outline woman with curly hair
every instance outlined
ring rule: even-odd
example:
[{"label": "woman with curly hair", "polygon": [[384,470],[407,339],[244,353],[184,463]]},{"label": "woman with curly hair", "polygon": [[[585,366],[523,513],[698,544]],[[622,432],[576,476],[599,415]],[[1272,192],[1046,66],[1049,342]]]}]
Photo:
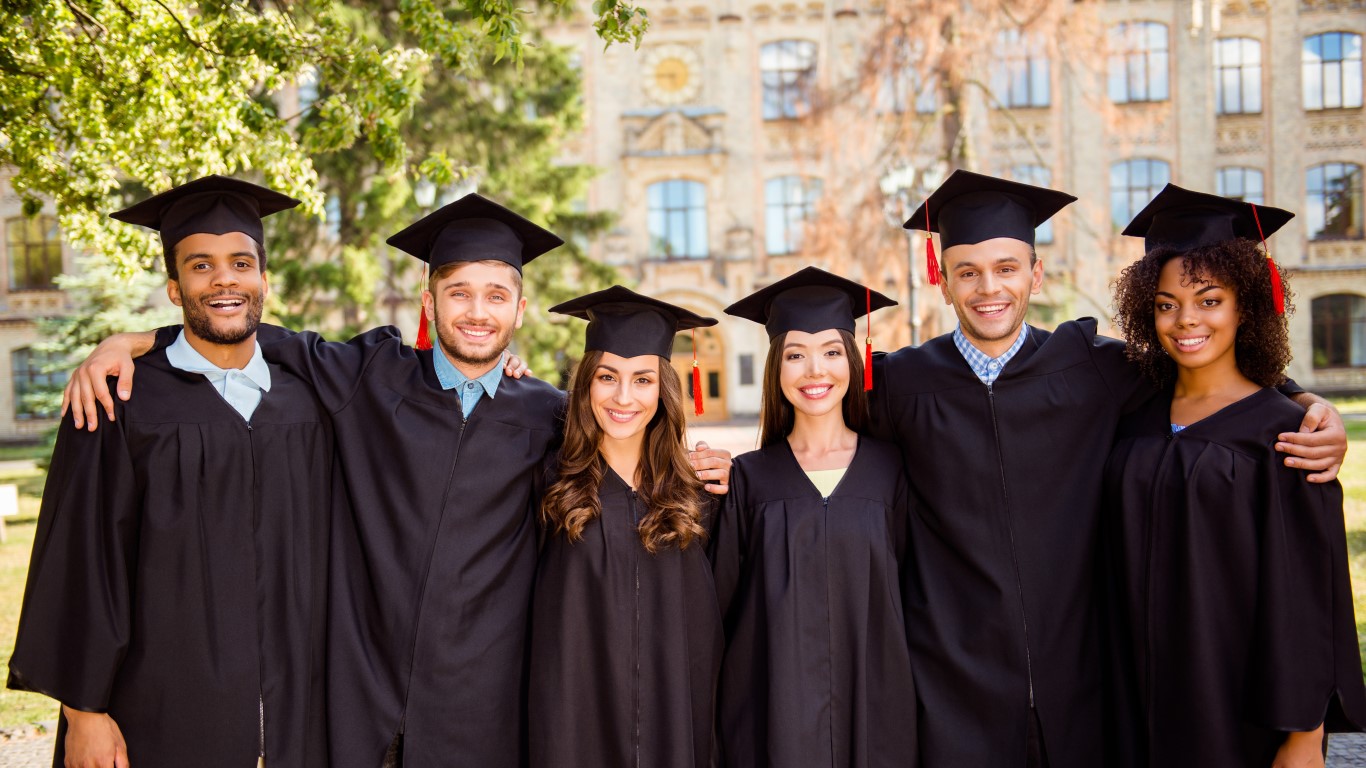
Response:
[{"label": "woman with curly hair", "polygon": [[724,766],[782,766],[786,768],[840,768],[917,765],[916,704],[900,588],[906,545],[906,486],[896,448],[858,433],[867,426],[864,355],[854,341],[855,316],[897,303],[856,283],[809,267],[732,305],[725,312],[764,324],[771,341],[764,375],[760,448],[735,459],[729,492],[712,541],[717,588],[725,622],[726,644],[718,701],[718,730]]},{"label": "woman with curly hair", "polygon": [[667,768],[708,768],[713,758],[713,703],[722,639],[715,592],[705,548],[711,501],[687,460],[683,387],[669,360],[677,331],[714,325],[716,321],[617,286],[552,307],[551,311],[589,320],[585,349],[569,390],[563,445],[551,461],[540,508],[544,537],[533,601],[529,693],[530,758],[532,767],[597,768],[604,766]]},{"label": "woman with curly hair", "polygon": [[1114,289],[1118,323],[1127,338],[1127,354],[1165,393],[1123,422],[1105,471],[1107,507],[1112,510],[1107,535],[1116,723],[1114,764],[1135,766],[1198,765],[1204,768],[1322,766],[1326,731],[1359,730],[1366,712],[1347,564],[1341,490],[1337,483],[1311,485],[1301,471],[1286,468],[1274,451],[1278,433],[1298,429],[1304,411],[1278,392],[1290,354],[1285,312],[1288,287],[1257,243],[1294,216],[1285,211],[1167,186],[1128,226],[1124,234],[1145,237],[1145,256],[1123,271]]}]

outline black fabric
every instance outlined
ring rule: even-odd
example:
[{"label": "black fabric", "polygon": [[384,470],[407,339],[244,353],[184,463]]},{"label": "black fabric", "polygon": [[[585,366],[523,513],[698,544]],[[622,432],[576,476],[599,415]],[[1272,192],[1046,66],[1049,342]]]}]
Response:
[{"label": "black fabric", "polygon": [[642,546],[636,525],[645,510],[638,496],[608,467],[600,487],[601,516],[586,525],[581,541],[569,542],[564,535],[547,532],[536,579],[531,640],[529,711],[530,752],[532,768],[574,768],[596,766],[649,766],[653,768],[709,768],[713,759],[713,708],[723,640],[713,581],[703,541],[695,541],[685,549],[667,548],[650,555]]},{"label": "black fabric", "polygon": [[209,175],[160,193],[110,215],[117,220],[159,230],[163,245],[170,250],[185,237],[201,233],[219,235],[241,231],[260,244],[264,244],[262,217],[297,206],[300,201],[258,185],[228,177]]},{"label": "black fabric", "polygon": [[1121,412],[1136,407],[1153,394],[1123,357],[1122,343],[1096,335],[1095,320],[1063,322],[1053,334],[1035,329],[990,388],[977,379],[948,334],[876,359],[872,408],[874,429],[899,446],[912,492],[906,596],[911,654],[920,699],[918,735],[925,766],[1019,766],[1024,763],[1031,702],[1035,705],[1050,764],[1056,768],[1091,768],[1101,764],[1101,666],[1096,599],[1096,558],[1102,471]]},{"label": "black fabric", "polygon": [[897,302],[878,292],[869,290],[863,285],[814,267],[807,267],[737,301],[725,309],[726,314],[750,320],[764,326],[770,340],[789,331],[816,333],[831,329],[855,332],[858,318],[884,307],[895,306]]},{"label": "black fabric", "polygon": [[[80,710],[109,712],[125,736],[131,763],[141,768],[197,766],[235,768],[254,764],[259,753],[261,696],[268,761],[281,766],[325,766],[324,643],[332,435],[327,418],[306,383],[271,365],[271,385],[247,424],[202,375],[175,370],[161,351],[140,359],[135,398],[115,402],[116,420],[110,423],[100,410],[97,431],[77,430],[69,417],[62,421],[45,489],[8,687],[46,694]],[[64,739],[58,738],[54,765],[63,764]]]},{"label": "black fabric", "polygon": [[649,354],[657,355],[667,360],[671,358],[675,336],[681,331],[717,325],[716,319],[701,316],[684,308],[615,285],[605,289],[575,298],[552,307],[548,311],[590,321],[587,330],[584,351],[603,351],[629,358]]},{"label": "black fabric", "polygon": [[524,265],[541,255],[563,244],[562,239],[511,210],[474,192],[434,211],[388,239],[387,243],[429,264],[433,271],[448,263],[490,260],[502,261],[521,271]]},{"label": "black fabric", "polygon": [[904,223],[903,228],[939,233],[941,246],[945,249],[962,244],[973,244],[1000,237],[1007,237],[1035,245],[1035,229],[1077,198],[1063,192],[961,170],[954,171]]},{"label": "black fabric", "polygon": [[1159,397],[1124,421],[1105,470],[1107,564],[1110,572],[1110,658],[1116,662],[1117,741],[1111,764],[1121,766],[1193,765],[1234,768],[1270,766],[1287,731],[1311,731],[1327,718],[1327,731],[1360,730],[1366,710],[1349,575],[1340,485],[1308,483],[1302,471],[1286,468],[1274,449],[1277,433],[1297,430],[1304,411],[1275,390],[1264,389],[1172,435],[1170,431],[1170,396]]},{"label": "black fabric", "polygon": [[1293,218],[1294,214],[1288,211],[1263,205],[1256,205],[1243,201],[1188,190],[1169,183],[1139,212],[1122,233],[1127,236],[1144,237],[1146,252],[1164,247],[1184,252],[1241,238],[1259,241],[1272,235]]},{"label": "black fabric", "polygon": [[862,437],[852,464],[827,501],[809,481],[785,440],[734,459],[729,492],[712,541],[712,554],[727,640],[718,705],[718,728],[725,766],[783,766],[787,768],[830,768],[915,765],[917,749],[916,702],[901,594],[901,565],[906,556],[905,483],[894,446]]},{"label": "black fabric", "polygon": [[351,512],[333,527],[332,623],[329,642],[329,708],[333,767],[379,765],[395,734],[402,730],[401,760],[405,768],[468,766],[511,768],[525,764],[525,657],[537,542],[532,490],[537,468],[555,438],[564,394],[538,379],[501,379],[494,398],[483,397],[466,421],[456,392],[440,389],[430,351],[416,351],[403,345],[396,328],[375,329],[346,343],[328,343],[312,332],[281,338],[284,329],[261,326],[262,353],[313,384],[324,407],[332,413]]}]

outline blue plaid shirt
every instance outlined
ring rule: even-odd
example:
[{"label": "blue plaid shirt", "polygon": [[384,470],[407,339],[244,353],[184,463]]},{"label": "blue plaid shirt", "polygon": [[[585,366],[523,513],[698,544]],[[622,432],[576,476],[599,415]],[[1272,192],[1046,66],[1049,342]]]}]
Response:
[{"label": "blue plaid shirt", "polygon": [[443,389],[448,390],[457,389],[461,403],[463,417],[468,418],[481,398],[486,392],[491,399],[496,395],[496,390],[503,373],[503,364],[502,360],[492,369],[477,379],[471,380],[454,366],[439,347],[433,350],[434,367],[437,377]]},{"label": "blue plaid shirt", "polygon": [[1020,332],[1015,342],[1008,350],[998,357],[994,358],[989,357],[974,346],[961,331],[961,326],[956,328],[953,333],[953,342],[975,374],[983,384],[990,386],[998,377],[1006,365],[1023,346],[1029,331],[1029,325],[1022,324]]}]

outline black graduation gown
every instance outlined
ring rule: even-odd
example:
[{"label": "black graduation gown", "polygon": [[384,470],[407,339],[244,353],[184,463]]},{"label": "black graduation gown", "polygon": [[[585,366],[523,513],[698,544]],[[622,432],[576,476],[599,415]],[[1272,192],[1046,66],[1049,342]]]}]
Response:
[{"label": "black graduation gown", "polygon": [[641,545],[636,524],[645,510],[630,487],[608,467],[599,490],[602,515],[585,527],[583,540],[571,543],[561,534],[547,534],[537,574],[532,623],[529,702],[532,768],[709,768],[713,758],[713,707],[722,647],[721,621],[704,541],[695,541],[683,550],[671,548],[648,554]]},{"label": "black graduation gown", "polygon": [[[81,710],[109,712],[125,736],[131,763],[140,768],[239,768],[254,765],[260,749],[262,713],[267,760],[275,766],[325,766],[326,736],[323,697],[325,611],[332,433],[308,385],[271,365],[271,384],[248,424],[201,375],[174,369],[160,351],[139,360],[136,398],[115,404],[116,422],[103,416],[95,433],[76,429],[68,416],[61,425],[46,484],[14,654],[10,662],[9,687],[43,693]],[[64,764],[64,721],[56,741],[55,766]]]},{"label": "black graduation gown", "polygon": [[373,330],[345,343],[328,343],[312,332],[283,337],[284,329],[262,326],[263,354],[312,383],[333,420],[351,515],[334,526],[331,632],[329,638],[329,710],[333,767],[377,768],[396,733],[403,731],[402,756],[404,768],[511,768],[526,764],[525,703],[528,623],[539,536],[532,496],[537,469],[556,435],[564,394],[540,380],[502,378],[494,398],[483,397],[466,421],[456,392],[440,389],[430,351],[414,351],[392,326]]},{"label": "black graduation gown", "polygon": [[1096,590],[1096,558],[1102,471],[1121,412],[1152,394],[1123,356],[1122,342],[1097,335],[1095,319],[1064,322],[1052,333],[1035,329],[992,386],[982,385],[948,335],[880,357],[875,363],[874,431],[899,444],[912,494],[909,570],[905,588],[912,661],[920,703],[919,733],[922,762],[929,768],[1023,766],[1031,704],[1036,708],[1051,768],[1092,768],[1102,764],[1102,682]]},{"label": "black graduation gown", "polygon": [[906,555],[905,484],[895,447],[870,438],[861,438],[853,461],[831,496],[824,500],[802,470],[785,440],[735,458],[728,494],[711,543],[717,587],[726,626],[726,647],[718,703],[718,727],[724,767],[832,768],[917,765],[916,703],[901,595],[901,566]]},{"label": "black graduation gown", "polygon": [[1108,563],[1112,570],[1113,658],[1123,662],[1121,731],[1114,757],[1118,764],[1137,766],[1196,765],[1209,768],[1267,768],[1288,731],[1312,730],[1325,720],[1329,731],[1360,730],[1366,710],[1349,575],[1340,485],[1308,483],[1302,471],[1286,468],[1274,449],[1277,433],[1298,430],[1304,411],[1275,390],[1264,389],[1172,435],[1169,424],[1170,396],[1157,398],[1125,421],[1105,469]]}]

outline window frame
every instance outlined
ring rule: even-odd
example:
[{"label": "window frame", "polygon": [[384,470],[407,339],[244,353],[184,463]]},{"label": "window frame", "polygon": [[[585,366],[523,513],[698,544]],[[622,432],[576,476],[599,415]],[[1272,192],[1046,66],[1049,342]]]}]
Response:
[{"label": "window frame", "polygon": [[[1216,169],[1216,194],[1222,197],[1227,197],[1258,205],[1265,205],[1265,173],[1259,168],[1248,166],[1221,166]],[[1257,187],[1255,198],[1248,194],[1247,178],[1254,175],[1257,180]],[[1239,183],[1239,190],[1235,192],[1226,186],[1226,179],[1233,178],[1234,173],[1238,173]]]},{"label": "window frame", "polygon": [[[764,122],[801,119],[810,114],[813,104],[813,92],[817,73],[819,49],[815,41],[794,38],[771,41],[762,45],[759,51],[759,69],[761,81],[761,115]],[[768,66],[769,56],[776,57],[776,66]]]},{"label": "window frame", "polygon": [[[54,279],[63,273],[61,236],[56,217],[44,213],[32,217],[18,216],[5,219],[5,254],[8,261],[8,290],[13,293],[58,290]],[[22,240],[15,241],[14,233],[16,229],[22,233]],[[34,265],[43,267],[35,281]],[[28,239],[35,231],[42,238],[36,241]]]},{"label": "window frame", "polygon": [[[765,182],[764,211],[765,230],[764,237],[766,255],[773,256],[789,255],[801,252],[805,226],[814,216],[817,204],[823,193],[823,181],[817,177],[790,174],[768,178]],[[781,184],[780,200],[775,204],[772,194],[775,184]],[[801,191],[800,200],[792,200],[790,194],[794,188]],[[782,250],[773,250],[776,237],[782,238]],[[776,220],[782,227],[775,233],[775,209],[779,216]]]},{"label": "window frame", "polygon": [[[1171,164],[1159,158],[1137,157],[1118,160],[1110,165],[1110,208],[1112,224],[1119,230],[1124,228],[1156,195],[1171,178]],[[1145,186],[1134,186],[1132,177],[1134,168],[1140,163],[1144,163],[1149,180]],[[1125,168],[1125,172],[1128,178],[1122,191],[1115,188],[1115,173],[1121,166]],[[1125,197],[1126,214],[1121,222],[1117,216],[1116,203],[1121,192]],[[1154,181],[1153,169],[1161,167],[1160,181]],[[1146,191],[1146,197],[1135,194],[1141,190]],[[1142,202],[1135,202],[1142,196]]]},{"label": "window frame", "polygon": [[[1315,297],[1311,302],[1311,365],[1314,370],[1353,368],[1366,368],[1366,298],[1359,294],[1343,292]],[[1345,361],[1329,359],[1329,348],[1340,345],[1346,356]],[[1360,338],[1361,353],[1359,363],[1352,363],[1354,338]],[[1343,299],[1348,300],[1339,317],[1332,317],[1333,308],[1329,303],[1340,304]],[[1340,344],[1336,343],[1340,335],[1345,335],[1346,340]],[[1355,317],[1353,308],[1358,310]]]},{"label": "window frame", "polygon": [[[1363,62],[1362,34],[1344,30],[1333,30],[1305,36],[1302,41],[1301,54],[1302,105],[1305,110],[1313,112],[1340,109],[1360,109],[1363,105],[1363,79],[1366,75]],[[1325,45],[1330,40],[1334,40],[1338,53],[1338,58],[1326,58],[1324,54]],[[1337,103],[1329,103],[1330,79],[1336,83]],[[1354,41],[1354,56],[1342,56],[1348,40]],[[1349,95],[1348,90],[1354,84],[1354,95]],[[1310,52],[1317,42],[1318,53]],[[1311,87],[1315,81],[1318,85],[1317,92]],[[1316,77],[1309,73],[1317,71]]]},{"label": "window frame", "polygon": [[[1167,25],[1160,22],[1147,20],[1122,21],[1110,29],[1111,50],[1109,54],[1107,74],[1107,94],[1114,104],[1157,103],[1171,100],[1171,36]],[[1161,48],[1153,48],[1148,36],[1159,29],[1162,33]],[[1136,72],[1140,68],[1142,73],[1141,85],[1135,88]],[[1123,84],[1122,95],[1116,96],[1116,83]],[[1122,78],[1116,75],[1116,64],[1122,64]],[[1160,82],[1154,84],[1153,75],[1159,71],[1161,76]],[[1122,48],[1116,49],[1115,42],[1122,43]]]},{"label": "window frame", "polygon": [[[1040,109],[1051,107],[1051,61],[1042,48],[1040,38],[1018,27],[1010,27],[997,32],[997,54],[991,65],[991,92],[1001,108],[1014,109]],[[1016,86],[1023,83],[1023,94],[1016,93]]]},{"label": "window frame", "polygon": [[[710,239],[707,216],[707,191],[705,183],[690,179],[664,179],[649,184],[646,189],[648,248],[650,257],[671,260],[686,260],[705,259],[710,256]],[[676,253],[662,245],[671,246],[681,238],[684,252]],[[670,195],[670,190],[681,190],[682,200],[677,200]],[[672,226],[681,221],[682,231],[675,234]],[[657,206],[656,191],[663,197]],[[700,242],[693,244],[695,234]]]},{"label": "window frame", "polygon": [[[1214,48],[1215,110],[1217,115],[1262,114],[1263,108],[1262,87],[1263,81],[1262,46],[1260,39],[1251,37],[1224,37],[1215,40]],[[1236,94],[1237,105],[1226,110],[1226,102],[1231,101],[1225,80],[1227,73],[1233,73],[1237,83]],[[1233,48],[1237,49],[1236,55],[1237,61],[1231,63],[1223,60]],[[1255,64],[1247,61],[1249,49],[1255,52]],[[1249,95],[1255,96],[1255,105],[1248,105]]]}]

